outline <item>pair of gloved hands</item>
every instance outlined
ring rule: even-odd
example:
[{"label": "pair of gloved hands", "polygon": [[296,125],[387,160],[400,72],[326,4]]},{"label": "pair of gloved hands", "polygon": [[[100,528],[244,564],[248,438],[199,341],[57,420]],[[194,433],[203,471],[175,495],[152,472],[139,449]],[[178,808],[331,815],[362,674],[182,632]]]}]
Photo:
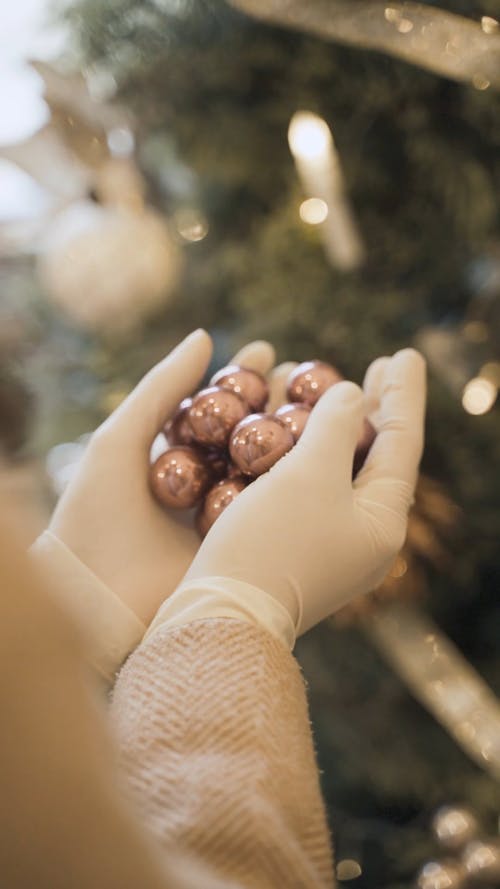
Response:
[{"label": "pair of gloved hands", "polygon": [[[172,625],[209,617],[230,617],[259,623],[292,647],[296,637],[357,595],[372,590],[381,582],[404,541],[423,444],[425,397],[425,366],[422,357],[411,348],[376,360],[367,371],[363,389],[344,381],[327,390],[312,412],[305,431],[294,449],[246,489],[217,521],[201,544],[192,522],[176,513],[164,511],[152,497],[148,484],[148,461],[152,441],[181,400],[198,387],[211,358],[211,339],[204,330],[194,332],[147,374],[132,393],[93,435],[79,471],[62,497],[51,520],[48,537],[69,553],[101,590],[135,615],[136,627]],[[274,351],[268,343],[258,342],[246,346],[233,360],[270,376],[270,410],[285,400],[285,382],[292,365],[286,364],[272,370]],[[351,477],[354,451],[365,413],[370,415],[378,434],[364,466],[353,483]]]}]

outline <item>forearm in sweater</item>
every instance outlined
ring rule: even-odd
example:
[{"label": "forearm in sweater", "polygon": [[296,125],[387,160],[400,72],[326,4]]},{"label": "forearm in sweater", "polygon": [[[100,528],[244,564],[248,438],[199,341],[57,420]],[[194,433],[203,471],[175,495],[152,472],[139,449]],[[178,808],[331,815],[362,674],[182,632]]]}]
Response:
[{"label": "forearm in sweater", "polygon": [[90,690],[84,662],[85,652],[82,636],[54,602],[10,532],[10,514],[0,515],[0,710],[3,716],[0,737],[0,869],[2,886],[21,889],[160,889],[235,889],[229,884],[216,880],[189,858],[179,857],[176,849],[159,850],[124,799],[117,777],[114,751],[106,726],[103,712]]},{"label": "forearm in sweater", "polygon": [[172,629],[160,628],[143,642],[123,667],[115,687],[111,714],[120,749],[120,762],[145,823],[164,847],[185,848],[243,889],[325,889],[334,885],[331,849],[314,752],[304,684],[297,663],[285,646],[257,626],[224,618],[203,620]]}]

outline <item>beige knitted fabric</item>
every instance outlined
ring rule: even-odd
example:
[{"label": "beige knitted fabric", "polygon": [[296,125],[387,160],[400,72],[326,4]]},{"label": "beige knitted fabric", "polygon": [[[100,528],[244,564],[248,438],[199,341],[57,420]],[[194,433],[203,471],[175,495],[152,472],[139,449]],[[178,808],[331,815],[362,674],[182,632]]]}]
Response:
[{"label": "beige knitted fabric", "polygon": [[115,686],[111,715],[120,750],[120,760],[143,820],[164,847],[189,850],[221,876],[246,889],[325,889],[334,885],[331,847],[319,785],[304,684],[298,665],[286,647],[258,626],[227,619],[208,619],[173,629],[161,628],[141,644],[122,669]]}]

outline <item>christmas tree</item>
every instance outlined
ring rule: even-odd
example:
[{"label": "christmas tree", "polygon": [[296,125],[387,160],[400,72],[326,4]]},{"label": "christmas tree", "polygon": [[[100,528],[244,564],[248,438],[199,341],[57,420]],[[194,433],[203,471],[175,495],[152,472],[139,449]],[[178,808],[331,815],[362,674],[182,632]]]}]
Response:
[{"label": "christmas tree", "polygon": [[[244,340],[260,336],[275,343],[280,360],[322,358],[338,366],[346,376],[359,382],[372,359],[411,344],[421,348],[430,360],[430,390],[424,473],[438,481],[454,505],[451,534],[430,519],[413,568],[411,592],[495,692],[500,691],[498,578],[500,420],[496,409],[477,416],[466,411],[461,402],[463,384],[480,375],[497,385],[500,354],[500,252],[499,248],[500,98],[485,75],[462,83],[385,54],[252,19],[222,2],[195,0],[80,0],[68,12],[87,78],[112,82],[116,100],[133,112],[137,163],[148,183],[148,200],[183,238],[184,268],[168,305],[127,342],[73,335],[91,361],[89,373],[106,385],[114,378],[127,388],[174,340],[195,326],[205,326],[215,335],[217,366]],[[492,775],[471,761],[444,729],[415,699],[366,634],[367,619],[352,615],[308,634],[296,647],[307,678],[324,789],[340,861],[354,860],[362,871],[351,871],[352,886],[391,889],[410,887],[421,864],[437,852],[428,824],[433,810],[443,803],[463,802],[477,812],[485,831],[494,832],[500,794]],[[351,210],[364,245],[364,261],[348,270],[334,266],[325,254],[320,228],[302,221],[297,210],[305,196],[286,140],[290,119],[300,109],[323,117],[333,133]],[[446,9],[477,19],[494,15],[495,2],[450,2]],[[109,403],[105,399],[85,419],[98,422]]]}]

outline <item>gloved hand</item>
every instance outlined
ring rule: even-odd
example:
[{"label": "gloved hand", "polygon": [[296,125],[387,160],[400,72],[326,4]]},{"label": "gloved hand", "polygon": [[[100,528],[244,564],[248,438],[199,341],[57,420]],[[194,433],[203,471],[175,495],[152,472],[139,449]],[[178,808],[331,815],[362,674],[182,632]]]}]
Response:
[{"label": "gloved hand", "polygon": [[[389,358],[378,359],[368,370],[363,391],[352,382],[342,382],[329,389],[318,402],[297,445],[270,470],[245,489],[212,526],[179,588],[160,609],[148,632],[148,636],[161,624],[177,625],[208,617],[228,617],[260,623],[292,647],[296,637],[358,595],[373,590],[382,580],[405,540],[408,511],[412,501],[423,444],[425,397],[425,364],[420,354],[408,348]],[[354,452],[365,412],[369,412],[378,433],[364,466],[353,483],[351,479]]]},{"label": "gloved hand", "polygon": [[[48,529],[34,545],[32,552],[45,569],[56,575],[67,605],[73,597],[78,619],[87,624],[94,648],[94,661],[101,671],[110,674],[142,636],[148,623],[160,605],[177,586],[197,551],[200,541],[191,517],[163,510],[152,497],[148,483],[148,462],[152,441],[180,401],[195,390],[207,368],[212,352],[211,338],[204,330],[198,330],[189,336],[143,378],[136,388],[93,435],[76,476],[59,501]],[[233,359],[266,375],[274,362],[274,351],[268,343],[260,341],[245,346]]]}]

